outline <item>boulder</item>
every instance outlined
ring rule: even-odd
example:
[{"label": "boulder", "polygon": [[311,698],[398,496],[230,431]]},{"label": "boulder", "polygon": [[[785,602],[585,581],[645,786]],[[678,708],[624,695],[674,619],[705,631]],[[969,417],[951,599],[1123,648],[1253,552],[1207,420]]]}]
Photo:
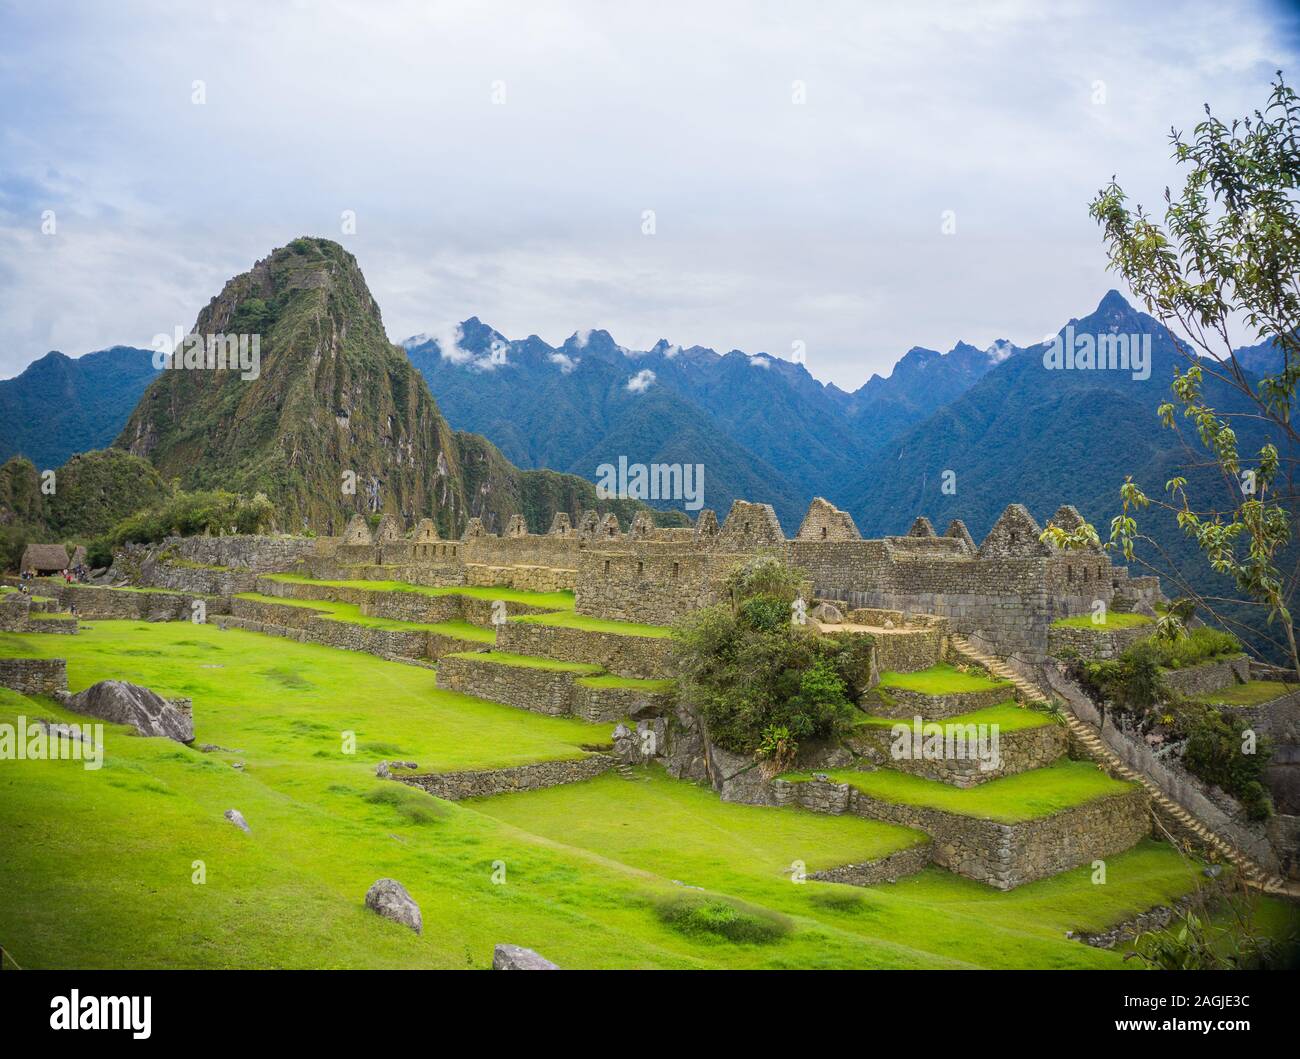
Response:
[{"label": "boulder", "polygon": [[366,906],[380,915],[409,928],[418,934],[422,934],[422,916],[418,905],[401,884],[391,878],[381,878],[370,887],[365,897]]},{"label": "boulder", "polygon": [[509,944],[497,944],[494,949],[493,970],[553,970],[560,969],[557,965],[542,957],[532,950]]},{"label": "boulder", "polygon": [[225,811],[224,817],[244,832],[250,832],[251,830],[245,819],[238,810],[233,808]]},{"label": "boulder", "polygon": [[829,603],[823,602],[816,605],[810,612],[810,616],[816,621],[823,624],[842,624],[845,617],[839,608]]},{"label": "boulder", "polygon": [[117,680],[106,680],[65,698],[62,703],[72,711],[97,717],[108,722],[130,725],[142,735],[167,737],[183,743],[190,743],[194,737],[193,719],[186,700],[180,700],[181,705],[163,698],[148,688]]}]

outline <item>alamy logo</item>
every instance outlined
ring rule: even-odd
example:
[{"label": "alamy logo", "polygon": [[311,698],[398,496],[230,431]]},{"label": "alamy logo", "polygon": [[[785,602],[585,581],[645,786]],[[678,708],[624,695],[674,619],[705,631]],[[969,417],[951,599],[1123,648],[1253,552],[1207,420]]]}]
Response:
[{"label": "alamy logo", "polygon": [[1151,378],[1151,338],[1150,334],[1088,333],[1077,334],[1072,323],[1051,340],[1043,355],[1043,367],[1048,370],[1109,370],[1130,371],[1135,382]]},{"label": "alamy logo", "polygon": [[52,724],[39,719],[29,727],[26,715],[18,715],[17,724],[0,723],[0,761],[17,760],[79,760],[86,771],[97,771],[103,765],[103,724]]},{"label": "alamy logo", "polygon": [[130,1030],[134,1039],[148,1039],[151,1034],[151,997],[102,996],[81,996],[79,990],[73,988],[69,996],[54,996],[51,1001],[50,1028],[56,1030]]},{"label": "alamy logo", "polygon": [[1000,725],[925,722],[918,714],[911,725],[900,723],[891,726],[891,755],[894,760],[934,761],[947,760],[975,760],[981,772],[993,771],[1000,767]]},{"label": "alamy logo", "polygon": [[151,343],[154,350],[152,361],[155,368],[161,370],[239,370],[242,381],[256,380],[260,375],[260,334],[209,334],[205,336],[193,332],[186,334],[178,324],[173,334],[161,333],[155,335]]},{"label": "alamy logo", "polygon": [[704,487],[704,466],[700,464],[629,464],[625,456],[620,456],[617,465],[607,463],[598,465],[596,491],[599,499],[682,500],[686,510],[697,511],[703,507]]}]

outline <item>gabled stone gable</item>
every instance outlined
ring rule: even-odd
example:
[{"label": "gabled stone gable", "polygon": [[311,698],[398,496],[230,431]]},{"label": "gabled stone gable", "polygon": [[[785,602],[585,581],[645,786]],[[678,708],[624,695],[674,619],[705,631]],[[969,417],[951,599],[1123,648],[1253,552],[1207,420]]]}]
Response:
[{"label": "gabled stone gable", "polygon": [[848,513],[839,509],[823,498],[817,496],[812,502],[795,537],[802,540],[861,540],[861,535],[852,518]]},{"label": "gabled stone gable", "polygon": [[981,544],[977,554],[982,559],[1031,558],[1051,555],[1051,549],[1040,540],[1042,529],[1022,504],[1009,504]]}]

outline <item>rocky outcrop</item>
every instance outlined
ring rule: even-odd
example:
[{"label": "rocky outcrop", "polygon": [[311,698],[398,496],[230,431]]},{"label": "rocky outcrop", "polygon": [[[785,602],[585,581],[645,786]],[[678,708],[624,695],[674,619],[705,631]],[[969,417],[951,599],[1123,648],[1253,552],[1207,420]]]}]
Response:
[{"label": "rocky outcrop", "polygon": [[390,878],[381,878],[374,883],[367,892],[365,899],[366,906],[380,915],[409,928],[417,934],[422,934],[422,916],[418,905],[400,883]]},{"label": "rocky outcrop", "polygon": [[62,704],[72,711],[97,717],[108,722],[129,725],[142,735],[170,738],[183,743],[190,743],[194,737],[194,728],[189,699],[167,700],[148,688],[116,680],[100,681],[79,693],[62,697]]},{"label": "rocky outcrop", "polygon": [[224,818],[243,831],[247,833],[251,830],[245,818],[239,810],[233,808],[225,811]]},{"label": "rocky outcrop", "polygon": [[557,970],[559,967],[532,950],[509,944],[497,944],[494,949],[493,970]]}]

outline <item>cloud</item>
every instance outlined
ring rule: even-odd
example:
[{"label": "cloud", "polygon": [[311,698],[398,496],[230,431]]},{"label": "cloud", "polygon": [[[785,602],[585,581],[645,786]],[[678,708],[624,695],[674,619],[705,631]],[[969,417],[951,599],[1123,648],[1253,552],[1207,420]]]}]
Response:
[{"label": "cloud", "polygon": [[[155,0],[109,6],[50,0],[39,5],[4,4],[0,37],[0,99],[21,99],[0,124],[0,376],[13,374],[52,347],[74,355],[190,324],[227,279],[301,234],[335,237],[357,256],[393,337],[477,314],[508,334],[538,334],[556,346],[575,328],[602,324],[632,349],[648,349],[664,333],[711,349],[786,350],[804,341],[810,373],[853,389],[914,345],[948,350],[959,337],[982,348],[1002,335],[1022,346],[1092,307],[1115,281],[1086,203],[1114,172],[1135,201],[1152,202],[1181,171],[1169,161],[1165,131],[1200,121],[1203,100],[1228,119],[1263,105],[1273,69],[1300,66],[1288,15],[1272,0],[1180,0],[1177,19],[1155,6],[1100,0],[1046,6],[1022,0],[870,6],[847,0],[821,3],[663,0],[660,18],[594,0],[556,0],[555,4],[329,0],[280,5],[231,0],[190,13]],[[485,163],[448,165],[448,145],[460,143]],[[641,235],[641,210],[654,206],[659,224],[654,237]],[[39,234],[44,209],[59,216],[58,236]],[[175,158],[185,144],[185,180],[158,160]],[[694,76],[664,79],[665,54]],[[792,81],[807,84],[807,103],[791,104]],[[956,213],[956,235],[940,232],[945,210]],[[193,81],[205,81],[206,103],[191,103]],[[341,232],[342,212],[355,211],[356,232]],[[492,82],[505,82],[506,104],[493,103]],[[1105,82],[1104,104],[1093,103],[1095,81]]]},{"label": "cloud", "polygon": [[571,373],[577,366],[580,362],[580,358],[574,358],[562,352],[554,352],[548,355],[548,361],[559,366],[561,373],[566,375]]},{"label": "cloud", "polygon": [[631,393],[643,393],[649,389],[656,381],[656,375],[651,369],[643,369],[629,379],[626,386],[627,391]]},{"label": "cloud", "polygon": [[770,369],[772,365],[769,359],[761,355],[754,355],[749,360],[750,367],[765,369]]}]

